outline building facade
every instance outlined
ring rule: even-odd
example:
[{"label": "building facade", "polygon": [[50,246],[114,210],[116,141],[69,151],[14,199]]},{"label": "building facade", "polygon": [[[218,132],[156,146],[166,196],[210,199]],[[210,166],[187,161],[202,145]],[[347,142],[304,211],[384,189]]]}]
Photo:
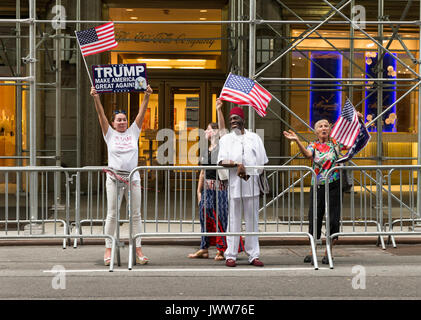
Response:
[{"label": "building facade", "polygon": [[[253,77],[276,97],[269,104],[270,110],[265,118],[253,115],[254,120],[245,119],[255,129],[261,129],[271,164],[282,164],[291,159],[299,150],[282,138],[281,131],[290,127],[299,132],[308,141],[314,138],[310,128],[321,116],[334,122],[347,98],[363,113],[372,135],[371,142],[355,162],[361,164],[415,164],[418,160],[418,119],[419,97],[418,91],[419,27],[419,3],[412,1],[331,1],[331,5],[341,8],[338,13],[322,0],[289,1],[267,0],[250,1],[246,0],[160,1],[105,0],[9,1],[0,4],[0,93],[1,99],[0,166],[28,165],[30,152],[36,152],[36,164],[72,167],[106,165],[106,148],[89,92],[91,84],[74,33],[100,24],[104,21],[115,21],[117,49],[86,57],[88,70],[94,65],[126,63],[146,63],[148,80],[154,91],[147,111],[139,145],[139,165],[157,164],[159,145],[165,142],[156,137],[161,129],[171,129],[174,133],[175,154],[169,164],[197,164],[197,159],[186,157],[196,141],[188,141],[187,148],[180,148],[180,141],[198,128],[203,128],[216,118],[215,102],[229,72]],[[36,81],[35,108],[32,120],[30,114],[31,103],[29,82],[13,79],[30,74],[30,24],[17,20],[31,18],[30,3],[36,3]],[[133,121],[143,97],[140,93],[102,94],[106,115],[110,118],[114,109],[126,109],[129,121]],[[30,148],[31,122],[35,127],[36,148]],[[346,17],[365,25],[359,29],[350,25]],[[304,160],[292,160],[291,164],[309,164]],[[223,111],[228,115],[230,104]]]}]

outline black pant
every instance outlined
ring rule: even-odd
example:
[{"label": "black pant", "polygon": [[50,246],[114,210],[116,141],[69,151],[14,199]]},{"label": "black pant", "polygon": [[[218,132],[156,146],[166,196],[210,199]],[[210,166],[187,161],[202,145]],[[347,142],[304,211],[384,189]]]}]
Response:
[{"label": "black pant", "polygon": [[[340,222],[340,214],[341,210],[340,203],[340,181],[338,180],[332,183],[329,183],[329,216],[330,234],[333,234],[339,232]],[[317,239],[320,239],[323,219],[325,212],[325,185],[318,185],[317,190]],[[310,193],[309,222],[309,233],[313,236],[313,187],[312,185]]]}]

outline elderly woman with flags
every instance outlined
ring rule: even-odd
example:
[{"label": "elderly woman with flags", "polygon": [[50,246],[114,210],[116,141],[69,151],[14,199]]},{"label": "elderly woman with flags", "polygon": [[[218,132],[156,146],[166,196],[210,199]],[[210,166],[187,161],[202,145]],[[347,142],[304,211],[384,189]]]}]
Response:
[{"label": "elderly woman with flags", "polygon": [[[338,142],[330,137],[331,131],[331,126],[327,119],[323,119],[316,122],[314,128],[317,139],[305,147],[296,134],[291,130],[282,132],[288,140],[296,142],[300,151],[305,157],[312,160],[312,167],[316,174],[316,182],[312,177],[311,185],[317,185],[317,230],[317,239],[320,239],[323,219],[325,211],[325,187],[328,171],[334,166],[340,155],[340,150],[346,150],[350,147]],[[340,198],[342,190],[340,188],[340,174],[339,170],[335,170],[329,177],[329,209],[330,215],[329,219],[330,233],[333,234],[339,232],[340,222],[340,217],[341,207]],[[308,217],[309,223],[309,233],[313,235],[313,188],[310,188],[310,205]],[[305,263],[313,262],[311,253],[304,258]],[[328,264],[327,251],[321,261],[324,264]],[[361,114],[357,111],[356,116],[362,118]],[[337,239],[336,237],[331,244],[334,245]]]}]

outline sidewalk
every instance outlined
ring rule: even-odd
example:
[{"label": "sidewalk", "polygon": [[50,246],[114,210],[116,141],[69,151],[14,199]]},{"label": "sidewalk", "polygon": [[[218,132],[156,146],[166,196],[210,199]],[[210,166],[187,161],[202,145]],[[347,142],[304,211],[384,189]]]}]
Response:
[{"label": "sidewalk", "polygon": [[[127,247],[121,250],[122,266],[115,266],[114,272],[110,272],[103,264],[103,247],[85,244],[76,249],[70,248],[64,250],[59,246],[26,246],[22,247],[0,246],[0,299],[127,299],[202,300],[217,299],[229,304],[231,300],[322,299],[336,300],[377,299],[421,299],[421,245],[402,245],[396,249],[390,248],[383,250],[373,245],[344,246],[338,245],[334,250],[335,268],[331,269],[320,263],[325,248],[318,247],[319,270],[314,270],[311,265],[303,263],[303,258],[309,251],[305,246],[262,246],[260,258],[266,265],[262,268],[257,268],[248,264],[245,254],[240,254],[235,268],[225,267],[224,262],[211,259],[216,252],[214,248],[210,249],[210,259],[188,259],[187,255],[197,249],[197,246],[173,245],[144,245],[144,253],[152,260],[146,266],[135,265],[131,271],[127,270],[128,251]],[[359,287],[355,285],[355,276],[359,276]]]}]

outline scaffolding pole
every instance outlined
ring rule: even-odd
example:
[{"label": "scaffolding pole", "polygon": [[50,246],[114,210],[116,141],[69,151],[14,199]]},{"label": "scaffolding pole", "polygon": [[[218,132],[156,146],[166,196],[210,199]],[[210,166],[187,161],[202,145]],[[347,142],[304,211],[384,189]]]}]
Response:
[{"label": "scaffolding pole", "polygon": [[[61,26],[58,24],[55,29],[56,29],[56,34],[54,42],[56,46],[55,51],[56,60],[55,69],[55,109],[56,113],[55,118],[55,157],[56,155],[55,164],[56,166],[60,167],[62,166],[61,153],[61,123],[62,104],[61,85]],[[54,176],[55,192],[55,204],[60,204],[61,194],[61,172],[56,172]],[[59,7],[61,6],[61,0],[56,0],[56,6]]]},{"label": "scaffolding pole", "polygon": [[[249,19],[250,19],[249,30],[249,78],[253,79],[255,76],[255,72],[256,66],[255,62],[256,58],[256,26],[255,22],[256,16],[256,0],[250,0],[250,6],[249,10],[250,14]],[[255,130],[255,112],[253,107],[249,105],[248,112],[248,129],[254,132]]]},{"label": "scaffolding pole", "polygon": [[[418,92],[418,107],[417,130],[418,141],[417,150],[417,164],[421,164],[421,150],[420,146],[421,140],[421,123],[420,119],[421,111],[421,83],[419,83]],[[417,213],[419,219],[421,216],[421,184],[420,173],[418,170],[417,175]],[[418,64],[418,68],[419,76],[421,76],[421,24],[419,30],[419,39]],[[419,2],[419,14],[421,20],[421,0]]]},{"label": "scaffolding pole", "polygon": [[[36,144],[37,140],[36,119],[37,104],[36,101],[37,98],[36,93],[36,37],[36,24],[33,22],[36,17],[36,0],[29,0],[29,15],[31,22],[29,26],[29,34],[30,38],[29,43],[29,57],[28,61],[29,65],[29,72],[31,80],[30,82],[29,103],[29,127],[30,155],[29,153],[30,161],[30,166],[35,167],[37,164],[36,152],[37,148]],[[30,193],[30,220],[38,220],[38,176],[37,172],[30,172],[30,183],[29,187]],[[42,232],[41,226],[34,223],[31,223],[25,226],[26,233],[27,232],[38,234]]]},{"label": "scaffolding pole", "polygon": [[[77,125],[76,132],[76,163],[77,167],[81,167],[81,92],[80,88],[81,84],[81,73],[80,69],[81,65],[81,54],[80,50],[76,50],[76,96],[77,94],[76,101],[76,127]],[[77,5],[76,12],[76,17],[79,21],[81,17],[81,4],[80,0],[77,0],[76,5]],[[80,31],[81,29],[80,23],[76,23],[76,31]]]},{"label": "scaffolding pole", "polygon": [[[115,20],[113,24],[230,24],[234,23],[239,24],[249,24],[252,20],[236,20],[232,21],[222,20],[205,21],[189,20],[181,21],[183,20],[176,20],[170,21],[166,20],[156,21],[119,21]],[[294,24],[298,25],[303,24],[316,24],[320,23],[320,20],[271,20],[257,19],[254,24],[285,24],[289,25]],[[406,25],[414,25],[421,26],[421,20],[393,21],[370,20],[368,21],[359,21],[359,23],[369,25],[391,25],[395,24]],[[32,23],[40,24],[52,22],[56,20],[46,20],[32,19],[0,19],[0,24],[12,24],[17,22],[30,25]],[[79,23],[86,24],[103,24],[109,22],[108,20],[66,20],[66,24],[75,24]],[[345,20],[330,20],[325,22],[324,24],[340,25],[349,25],[353,23],[347,19]]]}]

